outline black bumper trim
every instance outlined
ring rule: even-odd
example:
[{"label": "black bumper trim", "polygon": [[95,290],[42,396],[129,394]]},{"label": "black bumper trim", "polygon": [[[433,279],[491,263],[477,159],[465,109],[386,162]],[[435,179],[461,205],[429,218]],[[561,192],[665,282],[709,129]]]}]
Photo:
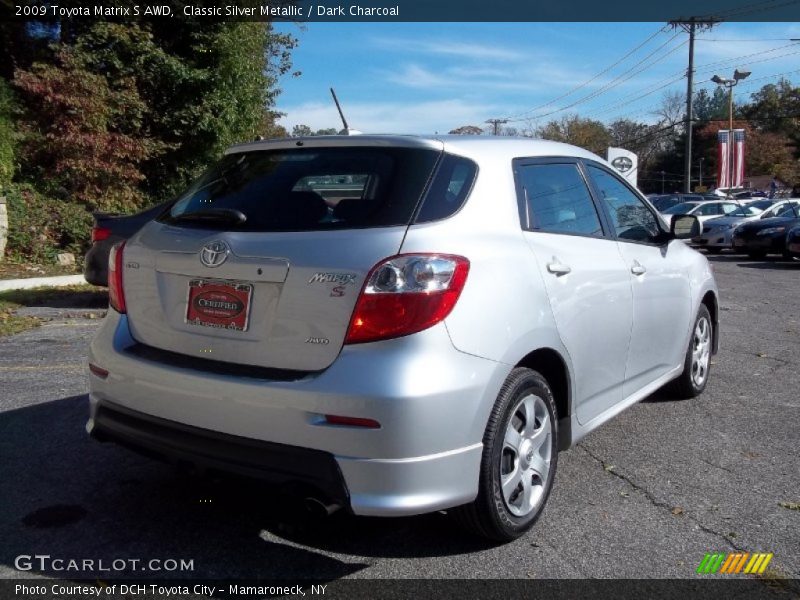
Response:
[{"label": "black bumper trim", "polygon": [[236,377],[245,377],[275,381],[297,381],[318,372],[315,371],[304,371],[263,367],[233,363],[186,355],[153,347],[142,343],[137,342],[123,349],[124,352],[141,359],[179,368]]},{"label": "black bumper trim", "polygon": [[210,471],[233,474],[277,484],[301,485],[313,488],[329,500],[349,507],[349,494],[338,464],[332,454],[323,451],[252,439],[199,428],[152,416],[101,400],[95,415],[91,436],[101,441],[111,441],[152,458],[179,464],[186,464]]}]

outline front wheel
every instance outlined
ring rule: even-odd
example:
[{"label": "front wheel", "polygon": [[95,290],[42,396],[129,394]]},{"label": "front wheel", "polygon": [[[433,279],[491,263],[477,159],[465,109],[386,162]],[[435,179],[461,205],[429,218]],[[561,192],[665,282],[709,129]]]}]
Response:
[{"label": "front wheel", "polygon": [[673,390],[679,398],[684,399],[694,398],[703,392],[708,381],[711,363],[710,359],[713,346],[713,326],[710,314],[707,307],[701,304],[694,326],[689,345],[686,353],[683,372],[673,383]]},{"label": "front wheel", "polygon": [[479,492],[474,502],[451,511],[455,517],[468,528],[482,537],[505,542],[518,538],[531,528],[541,514],[550,492],[557,467],[558,431],[557,416],[553,394],[546,380],[538,372],[525,368],[515,368],[505,381],[497,398],[488,422],[483,441],[484,446],[479,477]]}]

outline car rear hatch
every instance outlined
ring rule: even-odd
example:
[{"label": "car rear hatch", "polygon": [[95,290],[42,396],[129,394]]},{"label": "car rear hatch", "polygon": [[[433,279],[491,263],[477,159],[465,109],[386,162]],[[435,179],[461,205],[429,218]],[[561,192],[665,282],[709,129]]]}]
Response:
[{"label": "car rear hatch", "polygon": [[340,351],[359,292],[370,269],[383,258],[396,254],[442,153],[440,142],[401,138],[390,143],[384,138],[359,137],[261,143],[236,147],[188,189],[167,214],[147,225],[125,245],[123,263],[123,283],[131,334],[141,345],[204,359],[276,369],[319,371],[332,363]]}]

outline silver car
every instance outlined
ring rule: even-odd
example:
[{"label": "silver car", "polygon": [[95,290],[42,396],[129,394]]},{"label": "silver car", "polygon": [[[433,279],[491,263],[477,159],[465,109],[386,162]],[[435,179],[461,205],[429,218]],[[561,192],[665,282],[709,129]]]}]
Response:
[{"label": "silver car", "polygon": [[110,261],[110,310],[90,349],[90,434],[181,463],[263,478],[286,486],[322,513],[342,508],[357,515],[410,515],[448,509],[477,534],[505,541],[522,535],[541,514],[555,477],[558,454],[628,407],[670,382],[676,397],[695,397],[706,387],[717,342],[718,291],[707,259],[677,239],[698,235],[697,218],[679,217],[667,232],[651,205],[601,158],[571,145],[522,139],[364,135],[257,142],[235,146],[163,214],[113,251]]}]

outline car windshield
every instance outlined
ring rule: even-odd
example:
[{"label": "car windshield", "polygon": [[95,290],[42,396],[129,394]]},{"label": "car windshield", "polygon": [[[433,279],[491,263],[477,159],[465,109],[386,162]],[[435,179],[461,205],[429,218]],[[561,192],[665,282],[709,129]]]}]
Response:
[{"label": "car windshield", "polygon": [[747,205],[739,208],[727,214],[727,216],[738,217],[746,217],[755,216],[762,213],[763,209],[756,207],[751,204]]},{"label": "car windshield", "polygon": [[661,212],[667,214],[687,214],[697,207],[696,203],[685,202],[669,208]]}]

